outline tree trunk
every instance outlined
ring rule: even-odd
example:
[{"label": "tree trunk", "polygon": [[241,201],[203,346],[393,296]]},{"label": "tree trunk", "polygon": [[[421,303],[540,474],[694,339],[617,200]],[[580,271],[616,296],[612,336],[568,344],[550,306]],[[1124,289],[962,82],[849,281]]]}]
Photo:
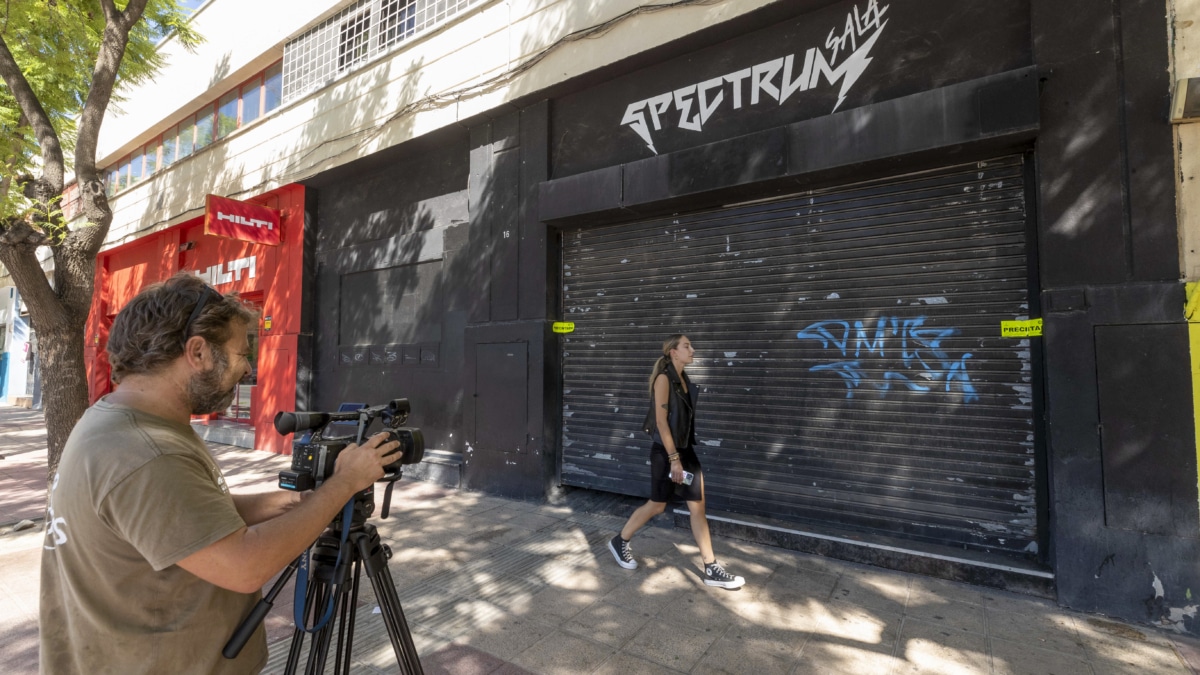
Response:
[{"label": "tree trunk", "polygon": [[75,318],[66,325],[50,328],[55,339],[48,339],[39,333],[40,363],[48,447],[47,481],[49,486],[58,467],[64,445],[74,426],[88,406],[86,370],[84,361],[85,325],[87,319],[86,315]]}]

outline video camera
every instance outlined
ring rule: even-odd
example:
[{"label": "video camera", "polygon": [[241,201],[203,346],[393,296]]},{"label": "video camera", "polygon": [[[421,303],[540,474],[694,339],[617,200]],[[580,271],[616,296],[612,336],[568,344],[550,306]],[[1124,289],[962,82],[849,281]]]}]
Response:
[{"label": "video camera", "polygon": [[[410,409],[409,401],[401,397],[381,406],[370,407],[363,405],[355,409],[332,413],[310,412],[278,412],[274,419],[274,427],[282,435],[312,430],[294,444],[291,469],[279,472],[279,486],[286,490],[303,491],[317,487],[333,475],[338,454],[352,442],[361,445],[368,436],[368,429],[376,418],[380,418],[389,437],[387,442],[398,441],[400,445],[400,458],[385,467],[385,476],[380,480],[391,483],[401,478],[402,465],[414,464],[422,461],[424,450],[423,434],[419,429],[402,426],[407,420]],[[326,432],[343,426],[353,428],[352,434],[325,436]],[[347,404],[344,408],[360,404]]]}]

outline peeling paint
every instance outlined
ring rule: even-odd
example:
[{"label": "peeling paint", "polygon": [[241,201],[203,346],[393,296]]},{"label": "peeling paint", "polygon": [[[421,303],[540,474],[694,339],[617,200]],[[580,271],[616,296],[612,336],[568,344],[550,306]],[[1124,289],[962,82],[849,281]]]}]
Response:
[{"label": "peeling paint", "polygon": [[720,447],[722,440],[704,440],[699,442],[702,444],[711,447]]}]

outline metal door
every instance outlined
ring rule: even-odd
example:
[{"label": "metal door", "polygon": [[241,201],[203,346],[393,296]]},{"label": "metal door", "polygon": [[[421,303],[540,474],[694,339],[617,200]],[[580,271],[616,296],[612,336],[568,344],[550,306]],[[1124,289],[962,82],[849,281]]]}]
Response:
[{"label": "metal door", "polygon": [[648,406],[647,379],[663,338],[672,333],[688,333],[699,356],[688,372],[700,387],[697,432],[711,508],[1025,556],[1037,553],[1031,341],[1001,337],[1001,321],[1028,318],[1030,274],[1026,240],[1025,172],[1022,157],[1009,157],[675,217],[563,232],[563,316],[577,327],[563,343],[563,483],[635,495],[648,495],[648,440],[639,428]]}]

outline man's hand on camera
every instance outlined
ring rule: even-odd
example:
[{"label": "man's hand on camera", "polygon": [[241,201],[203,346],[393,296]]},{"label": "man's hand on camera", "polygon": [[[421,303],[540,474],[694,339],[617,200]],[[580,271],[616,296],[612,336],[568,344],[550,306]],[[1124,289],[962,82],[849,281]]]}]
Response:
[{"label": "man's hand on camera", "polygon": [[345,480],[354,492],[362,491],[384,476],[385,472],[383,467],[399,459],[398,451],[401,445],[396,441],[384,442],[390,436],[386,433],[378,433],[367,440],[360,446],[351,443],[339,453],[331,480],[336,479]]}]

